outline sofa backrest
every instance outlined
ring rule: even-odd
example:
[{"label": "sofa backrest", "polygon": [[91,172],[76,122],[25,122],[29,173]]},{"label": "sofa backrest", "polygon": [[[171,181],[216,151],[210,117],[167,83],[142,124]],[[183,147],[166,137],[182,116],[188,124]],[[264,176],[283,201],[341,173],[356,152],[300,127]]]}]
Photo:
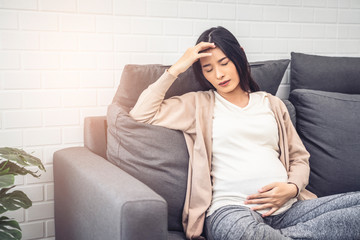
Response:
[{"label": "sofa backrest", "polygon": [[[150,64],[148,65],[126,65],[122,73],[120,84],[118,89],[114,97],[113,102],[117,102],[126,108],[130,108],[134,106],[141,92],[160,77],[169,66],[156,64]],[[272,60],[250,63],[251,71],[251,75],[258,84],[261,90],[268,92],[275,95],[277,91],[286,70],[289,64],[290,60],[286,59],[279,60]],[[201,85],[196,79],[192,67],[190,67],[187,71],[179,75],[178,79],[175,81],[166,93],[165,99],[174,96],[179,96],[192,91],[210,90],[211,86],[210,84],[206,86]]]},{"label": "sofa backrest", "polygon": [[300,53],[292,52],[291,57],[290,85],[291,91],[298,89],[304,89],[317,90],[329,92],[335,92],[349,94],[360,94],[360,58],[350,57],[336,57],[312,55]]}]

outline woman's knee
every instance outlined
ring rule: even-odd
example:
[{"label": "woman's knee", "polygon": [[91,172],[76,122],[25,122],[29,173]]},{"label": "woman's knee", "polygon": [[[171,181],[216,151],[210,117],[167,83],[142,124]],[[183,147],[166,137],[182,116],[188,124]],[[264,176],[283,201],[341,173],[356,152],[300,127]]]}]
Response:
[{"label": "woman's knee", "polygon": [[350,207],[360,205],[360,191],[356,191],[358,192],[350,192],[334,195],[334,196],[338,197],[338,201],[345,207]]},{"label": "woman's knee", "polygon": [[240,208],[236,206],[234,207],[228,206],[230,207],[225,207],[214,213],[216,215],[208,217],[206,222],[207,226],[206,226],[208,238],[214,240],[222,240],[226,239],[230,240],[235,239],[256,239],[256,235],[259,231],[260,225],[265,225],[263,220],[259,214],[248,209]]}]

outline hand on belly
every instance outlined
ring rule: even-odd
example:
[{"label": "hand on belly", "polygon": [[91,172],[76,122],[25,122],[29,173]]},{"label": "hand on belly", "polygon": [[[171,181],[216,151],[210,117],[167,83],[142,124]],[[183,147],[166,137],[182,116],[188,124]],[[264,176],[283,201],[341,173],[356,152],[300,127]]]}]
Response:
[{"label": "hand on belly", "polygon": [[262,215],[263,218],[269,216],[279,209],[288,201],[292,198],[296,197],[298,190],[296,185],[291,183],[281,182],[275,182],[265,186],[258,190],[258,193],[254,194],[248,196],[244,204],[256,204],[257,206],[250,208],[255,211],[267,209],[271,209]]}]

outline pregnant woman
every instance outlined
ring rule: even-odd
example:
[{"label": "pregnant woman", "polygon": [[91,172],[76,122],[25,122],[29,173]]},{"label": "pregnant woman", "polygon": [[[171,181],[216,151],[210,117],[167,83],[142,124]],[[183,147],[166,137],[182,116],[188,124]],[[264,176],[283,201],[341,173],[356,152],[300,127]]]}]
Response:
[{"label": "pregnant woman", "polygon": [[[183,131],[189,152],[189,180],[183,214],[183,224],[187,239],[201,239],[205,237],[210,240],[241,239],[360,239],[360,192],[347,193],[319,198],[305,189],[309,178],[309,155],[292,125],[287,109],[280,99],[268,93],[260,91],[258,86],[251,76],[249,64],[244,51],[233,34],[221,26],[205,31],[199,38],[195,46],[189,48],[177,62],[164,72],[162,76],[142,93],[130,114],[137,121]],[[210,82],[214,89],[208,91],[192,92],[164,100],[165,93],[180,74],[186,71],[192,65],[199,82]]]}]

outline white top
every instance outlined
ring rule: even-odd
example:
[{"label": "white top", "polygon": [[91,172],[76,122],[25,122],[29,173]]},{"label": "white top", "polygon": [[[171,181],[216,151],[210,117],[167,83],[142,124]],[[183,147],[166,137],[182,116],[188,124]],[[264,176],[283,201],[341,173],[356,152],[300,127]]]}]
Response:
[{"label": "white top", "polygon": [[[212,169],[211,173],[213,184],[213,195],[212,202],[207,214],[209,216],[218,208],[228,205],[242,205],[250,208],[254,205],[245,205],[246,196],[257,193],[260,188],[274,182],[287,182],[288,179],[286,170],[279,159],[279,138],[277,124],[265,92],[255,92],[249,94],[249,102],[247,106],[243,108],[231,103],[215,92],[215,103],[213,121],[213,144]],[[296,201],[296,198],[290,200],[281,208],[272,215],[275,215],[285,211]],[[261,210],[260,213],[264,213],[269,210]]]}]

